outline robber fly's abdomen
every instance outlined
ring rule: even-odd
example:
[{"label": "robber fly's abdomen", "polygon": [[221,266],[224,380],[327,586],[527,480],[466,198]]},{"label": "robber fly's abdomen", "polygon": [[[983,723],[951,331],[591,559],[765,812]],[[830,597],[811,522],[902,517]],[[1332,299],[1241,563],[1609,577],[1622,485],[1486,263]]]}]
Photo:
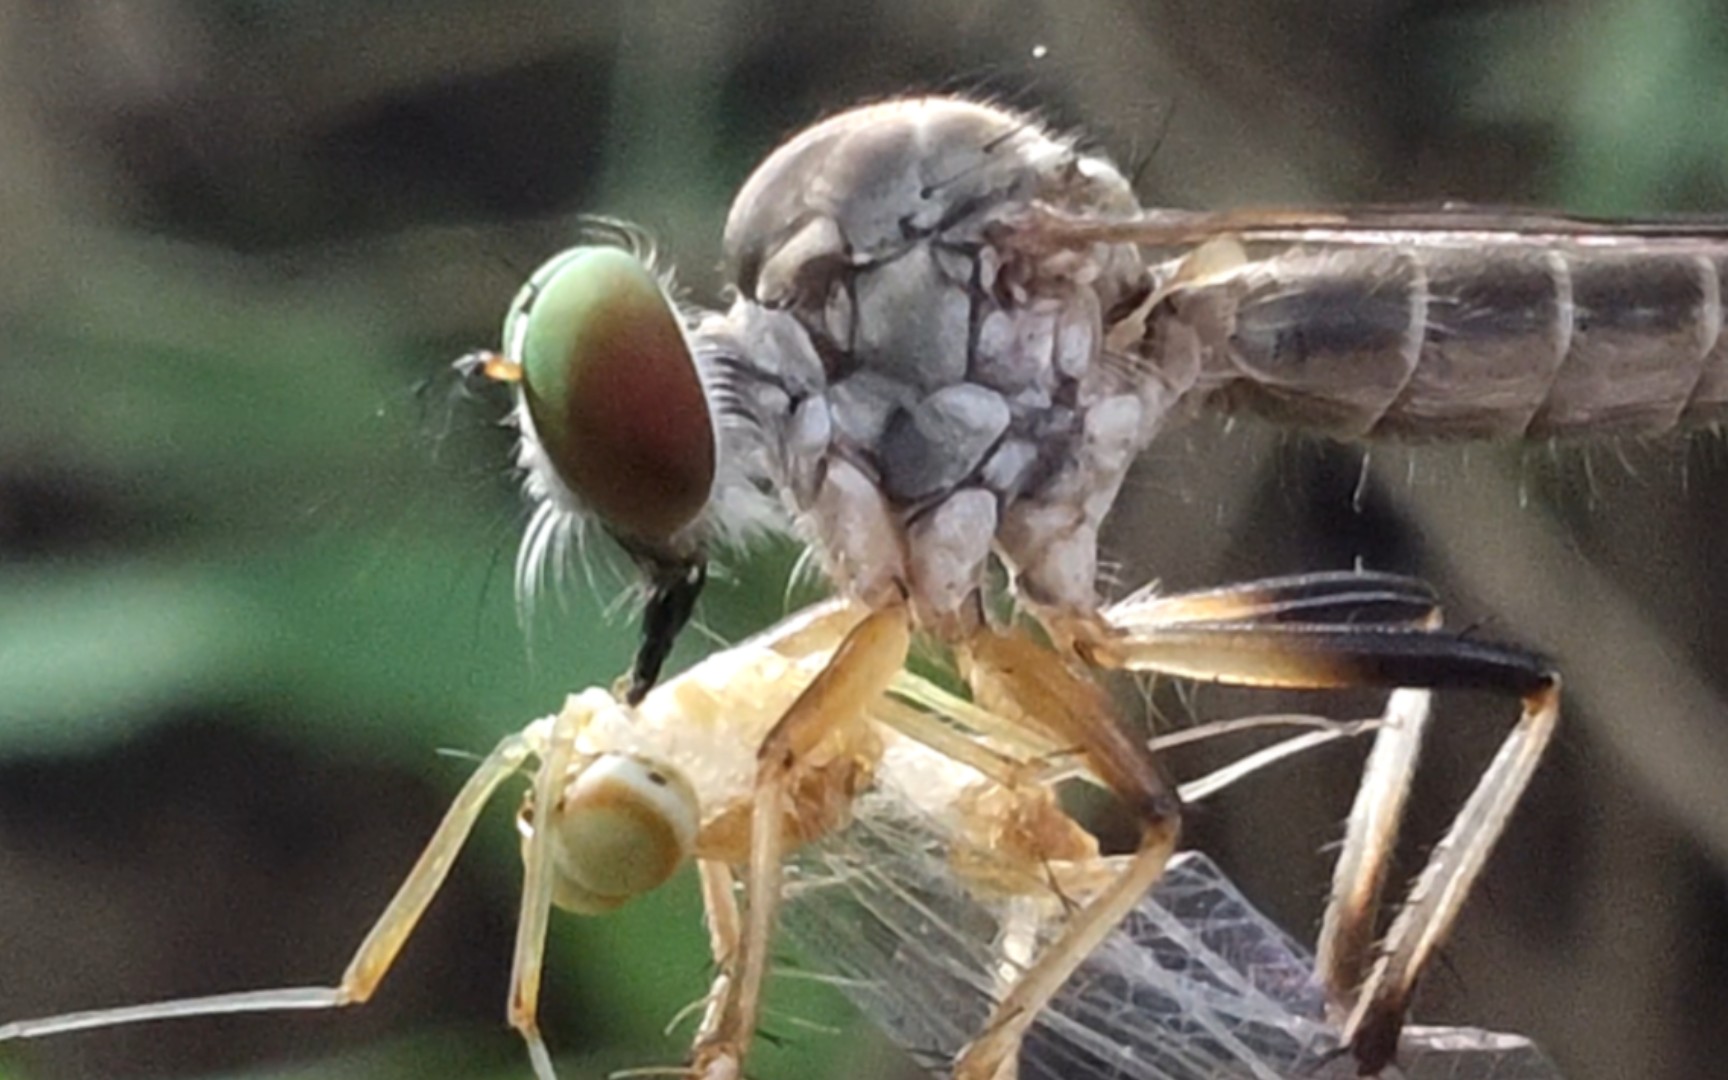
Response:
[{"label": "robber fly's abdomen", "polygon": [[[1723,278],[1728,275],[1728,250],[1705,242],[1655,241],[1644,243],[1491,243],[1476,247],[1425,243],[1418,235],[1407,244],[1329,244],[1293,246],[1275,253],[1244,252],[1239,264],[1176,285],[1149,317],[1147,348],[1165,361],[1166,350],[1198,350],[1200,384],[1211,403],[1349,437],[1490,438],[1658,432],[1728,416],[1728,334],[1724,333]],[[1181,262],[1166,268],[1181,282]]]}]

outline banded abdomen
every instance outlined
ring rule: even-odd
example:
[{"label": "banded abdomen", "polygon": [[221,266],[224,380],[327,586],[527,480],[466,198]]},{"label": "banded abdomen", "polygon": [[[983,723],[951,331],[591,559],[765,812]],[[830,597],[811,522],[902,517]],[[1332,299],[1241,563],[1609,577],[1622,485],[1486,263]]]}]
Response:
[{"label": "banded abdomen", "polygon": [[1538,237],[1522,231],[1414,231],[1361,238],[1246,244],[1220,239],[1160,268],[1169,291],[1148,315],[1147,350],[1161,363],[1184,363],[1172,351],[1197,351],[1199,383],[1211,407],[1241,410],[1344,437],[1501,438],[1659,432],[1728,415],[1728,341],[1723,314],[1728,241],[1709,237],[1600,235]]}]

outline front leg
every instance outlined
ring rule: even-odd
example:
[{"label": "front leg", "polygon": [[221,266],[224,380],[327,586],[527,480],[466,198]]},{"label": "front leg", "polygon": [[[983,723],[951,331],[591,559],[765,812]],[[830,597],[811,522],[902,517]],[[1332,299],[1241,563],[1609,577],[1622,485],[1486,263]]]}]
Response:
[{"label": "front leg", "polygon": [[704,859],[697,861],[706,925],[715,973],[706,1000],[703,1018],[697,1030],[693,1045],[700,1047],[715,1042],[722,1015],[727,1010],[735,973],[735,961],[742,935],[741,916],[737,900],[737,879],[731,867],[722,861]]},{"label": "front leg", "polygon": [[758,1021],[772,935],[780,903],[783,865],[797,821],[793,795],[803,761],[831,735],[849,729],[862,730],[867,712],[903,668],[910,645],[910,623],[907,609],[897,605],[874,613],[849,632],[825,667],[772,728],[758,751],[742,931],[727,963],[723,961],[711,992],[708,1012],[693,1047],[693,1073],[702,1080],[737,1080]]}]

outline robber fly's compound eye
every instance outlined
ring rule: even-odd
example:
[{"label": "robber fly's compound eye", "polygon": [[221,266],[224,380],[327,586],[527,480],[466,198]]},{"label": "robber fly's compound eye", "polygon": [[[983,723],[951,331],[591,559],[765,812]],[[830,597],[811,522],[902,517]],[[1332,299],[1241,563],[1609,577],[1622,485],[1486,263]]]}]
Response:
[{"label": "robber fly's compound eye", "polygon": [[504,327],[504,355],[518,365],[528,415],[547,462],[563,485],[617,534],[653,545],[664,541],[695,520],[707,503],[716,472],[715,429],[708,402],[674,304],[650,269],[631,253],[616,247],[588,246],[568,249],[538,269],[514,301]]},{"label": "robber fly's compound eye", "polygon": [[[699,826],[699,809],[694,789],[682,775],[661,764],[630,755],[611,753],[596,757],[571,779],[558,803],[545,816],[545,825],[554,830],[554,902],[560,907],[583,915],[608,912],[662,884],[692,855]],[[532,833],[532,821],[526,808],[518,823],[525,848]]]}]

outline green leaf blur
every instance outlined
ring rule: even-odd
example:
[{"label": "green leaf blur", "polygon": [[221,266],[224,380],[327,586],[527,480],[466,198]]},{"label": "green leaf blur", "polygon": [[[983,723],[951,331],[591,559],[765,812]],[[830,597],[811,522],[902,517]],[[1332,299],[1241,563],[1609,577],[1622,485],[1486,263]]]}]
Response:
[{"label": "green leaf blur", "polygon": [[[510,574],[522,518],[499,401],[464,394],[448,367],[466,349],[491,345],[520,277],[579,233],[583,213],[633,219],[656,235],[696,300],[719,304],[719,239],[730,193],[778,139],[828,111],[908,89],[967,90],[1045,109],[1060,122],[1087,125],[1123,160],[1145,159],[1147,200],[1196,205],[1471,198],[1616,214],[1721,208],[1728,199],[1728,29],[1711,0],[1614,0],[1588,4],[1354,5],[1334,25],[1267,0],[1221,5],[1214,22],[1187,5],[831,0],[797,6],[692,0],[377,3],[71,0],[0,7],[0,793],[0,1020],[169,996],[334,979],[476,756],[577,689],[610,683],[626,666],[636,634],[614,573],[580,573],[529,628],[518,625]],[[335,1016],[182,1023],[0,1046],[0,1080],[122,1076],[527,1078],[526,1056],[502,1023],[518,873],[512,791],[487,815],[450,889],[373,1004]],[[567,1078],[680,1061],[695,1019],[661,1030],[705,991],[709,968],[696,891],[688,876],[612,917],[554,919],[543,1028]],[[836,997],[778,978],[752,1077],[912,1075],[858,1032]],[[671,669],[782,614],[797,550],[783,542],[734,560],[712,588]]]}]

